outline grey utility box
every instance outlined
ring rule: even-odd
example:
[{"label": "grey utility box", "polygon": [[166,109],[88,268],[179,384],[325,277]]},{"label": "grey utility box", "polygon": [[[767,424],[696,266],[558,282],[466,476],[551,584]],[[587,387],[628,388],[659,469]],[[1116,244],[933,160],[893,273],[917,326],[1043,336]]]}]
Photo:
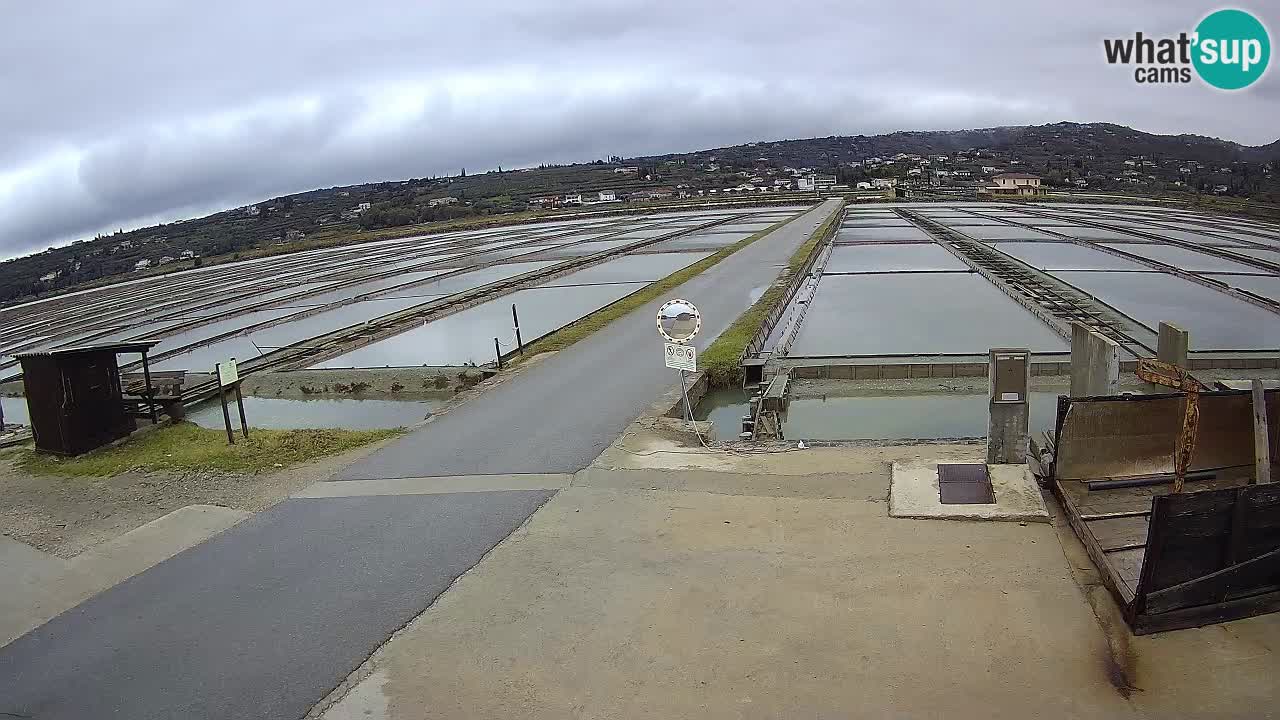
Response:
[{"label": "grey utility box", "polygon": [[989,351],[989,425],[987,441],[987,463],[992,464],[1021,464],[1026,462],[1029,428],[1029,392],[1031,359],[1029,350],[1025,348],[994,348]]}]

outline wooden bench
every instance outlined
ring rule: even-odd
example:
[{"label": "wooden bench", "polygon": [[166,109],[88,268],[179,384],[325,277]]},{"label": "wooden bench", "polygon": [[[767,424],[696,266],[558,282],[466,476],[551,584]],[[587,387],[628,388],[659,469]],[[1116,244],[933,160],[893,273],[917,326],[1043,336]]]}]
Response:
[{"label": "wooden bench", "polygon": [[[151,371],[150,376],[153,393],[152,398],[159,402],[169,402],[181,400],[186,371]],[[144,398],[146,389],[146,378],[144,373],[139,372],[121,373],[121,386],[124,394]]]}]

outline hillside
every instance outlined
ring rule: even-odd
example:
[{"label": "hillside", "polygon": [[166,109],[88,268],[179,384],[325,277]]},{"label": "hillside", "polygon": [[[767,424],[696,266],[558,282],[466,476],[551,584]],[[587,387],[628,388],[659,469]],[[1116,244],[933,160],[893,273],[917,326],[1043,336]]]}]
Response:
[{"label": "hillside", "polygon": [[321,189],[277,198],[199,218],[99,237],[0,264],[0,302],[10,302],[128,273],[187,268],[205,259],[318,239],[329,242],[356,240],[366,231],[517,212],[560,203],[564,194],[613,190],[623,202],[643,199],[647,193],[685,195],[744,185],[781,187],[803,172],[828,173],[849,184],[874,177],[892,176],[928,184],[972,184],[986,174],[1012,169],[1039,173],[1053,186],[1152,192],[1211,193],[1280,204],[1280,140],[1257,148],[1199,135],[1155,135],[1112,123],[1058,124],[949,131],[915,131],[764,142],[694,152],[627,159],[618,157],[577,165],[494,171],[441,178],[422,178]]}]

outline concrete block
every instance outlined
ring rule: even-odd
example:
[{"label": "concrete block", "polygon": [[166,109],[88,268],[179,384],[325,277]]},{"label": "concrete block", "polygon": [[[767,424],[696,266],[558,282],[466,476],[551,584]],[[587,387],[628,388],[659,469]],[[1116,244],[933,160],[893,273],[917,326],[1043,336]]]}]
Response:
[{"label": "concrete block", "polygon": [[932,376],[936,378],[951,378],[955,377],[955,366],[952,364],[934,364],[932,367]]},{"label": "concrete block", "polygon": [[1188,359],[1189,341],[1189,335],[1188,331],[1170,323],[1162,322],[1159,324],[1157,357],[1160,361],[1186,368]]},{"label": "concrete block", "polygon": [[1070,393],[1072,397],[1085,397],[1116,394],[1118,385],[1119,371],[1119,344],[1078,322],[1072,325],[1070,377],[1071,377]]},{"label": "concrete block", "polygon": [[854,367],[854,379],[861,380],[870,380],[879,379],[879,366],[875,365],[858,365]]},{"label": "concrete block", "polygon": [[906,379],[908,376],[908,370],[907,366],[901,365],[881,365],[881,379]]},{"label": "concrete block", "polygon": [[908,366],[909,377],[914,378],[928,378],[932,377],[932,369],[931,365],[915,364]]},{"label": "concrete block", "polygon": [[797,367],[792,370],[795,377],[801,379],[819,379],[819,367]]},{"label": "concrete block", "polygon": [[985,363],[964,363],[955,366],[955,377],[982,377],[987,375],[987,367]]},{"label": "concrete block", "polygon": [[830,367],[830,377],[833,379],[853,379],[854,373],[852,365],[834,365]]},{"label": "concrete block", "polygon": [[945,505],[941,503],[938,485],[938,460],[911,460],[892,463],[889,515],[897,518],[1049,522],[1049,516],[1033,474],[1026,464],[989,465],[988,470],[996,501],[992,504],[958,505]]}]

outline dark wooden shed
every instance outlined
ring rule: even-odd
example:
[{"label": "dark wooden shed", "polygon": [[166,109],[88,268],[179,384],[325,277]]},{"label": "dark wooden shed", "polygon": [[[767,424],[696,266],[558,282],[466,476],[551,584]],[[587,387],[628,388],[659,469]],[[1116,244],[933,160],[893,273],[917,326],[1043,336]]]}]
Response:
[{"label": "dark wooden shed", "polygon": [[[156,410],[146,353],[155,345],[155,340],[61,348],[16,354],[22,366],[24,387],[29,411],[32,431],[37,449],[63,455],[79,455],[126,436],[137,428],[135,417],[144,416],[156,420]],[[122,390],[117,355],[123,353],[141,353],[146,382],[139,398],[126,398]]]}]

